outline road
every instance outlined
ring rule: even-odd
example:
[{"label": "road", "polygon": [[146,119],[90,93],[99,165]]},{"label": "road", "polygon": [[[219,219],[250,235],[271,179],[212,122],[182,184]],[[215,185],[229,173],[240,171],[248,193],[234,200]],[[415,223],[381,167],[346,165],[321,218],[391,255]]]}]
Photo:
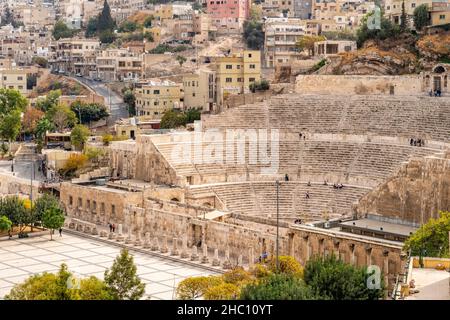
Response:
[{"label": "road", "polygon": [[110,115],[107,120],[108,126],[112,126],[118,119],[123,118],[128,118],[128,112],[126,104],[123,101],[122,97],[113,91],[108,88],[104,82],[95,81],[80,77],[74,78],[84,84],[90,88],[97,94],[105,97],[105,103],[110,111]]}]

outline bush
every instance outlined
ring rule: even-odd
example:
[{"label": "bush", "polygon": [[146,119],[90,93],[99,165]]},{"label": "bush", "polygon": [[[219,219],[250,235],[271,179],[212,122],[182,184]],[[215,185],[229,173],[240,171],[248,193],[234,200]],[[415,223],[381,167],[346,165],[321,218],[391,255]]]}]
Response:
[{"label": "bush", "polygon": [[315,257],[307,262],[304,271],[304,280],[311,290],[319,299],[340,300],[376,300],[384,298],[384,287],[383,276],[380,274],[380,288],[376,289],[369,288],[367,284],[370,275],[367,272],[367,267],[356,267],[339,260],[333,255],[326,257]]},{"label": "bush", "polygon": [[78,170],[84,167],[87,161],[87,157],[85,155],[81,154],[71,154],[67,160],[65,164],[62,169],[59,170],[59,173],[64,177],[68,178],[73,177]]},{"label": "bush", "polygon": [[113,136],[110,134],[104,134],[102,137],[102,139],[103,145],[108,146],[113,140]]},{"label": "bush", "polygon": [[233,284],[229,283],[221,283],[217,285],[210,287],[205,290],[204,297],[205,300],[231,300],[235,299],[239,297],[240,291],[239,287]]},{"label": "bush", "polygon": [[267,80],[263,79],[260,80],[262,81],[257,81],[250,84],[249,87],[250,91],[253,92],[260,91],[264,91],[269,90],[270,86],[269,82]]},{"label": "bush", "polygon": [[187,278],[180,282],[176,290],[177,298],[181,300],[194,300],[199,298],[203,296],[208,288],[220,285],[223,281],[221,277],[211,276],[206,277],[205,275],[200,277],[193,277]]},{"label": "bush", "polygon": [[307,300],[314,299],[314,296],[309,288],[305,284],[303,280],[286,274],[273,274],[266,278],[263,279],[257,283],[250,284],[246,286],[241,290],[240,299],[243,300]]},{"label": "bush", "polygon": [[[290,256],[279,256],[279,272],[296,277],[301,278],[303,278],[304,272],[303,268],[301,265],[294,257]],[[271,260],[270,260],[268,264],[269,264],[269,270],[272,272],[276,272],[276,260],[275,258]]]}]

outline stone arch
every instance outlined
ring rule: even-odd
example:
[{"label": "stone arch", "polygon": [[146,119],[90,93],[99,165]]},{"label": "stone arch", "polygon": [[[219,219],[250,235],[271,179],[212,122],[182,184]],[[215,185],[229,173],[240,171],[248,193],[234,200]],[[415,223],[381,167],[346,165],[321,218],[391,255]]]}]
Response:
[{"label": "stone arch", "polygon": [[442,65],[438,65],[434,67],[433,70],[434,73],[439,73],[437,74],[445,73],[447,72],[446,68]]}]

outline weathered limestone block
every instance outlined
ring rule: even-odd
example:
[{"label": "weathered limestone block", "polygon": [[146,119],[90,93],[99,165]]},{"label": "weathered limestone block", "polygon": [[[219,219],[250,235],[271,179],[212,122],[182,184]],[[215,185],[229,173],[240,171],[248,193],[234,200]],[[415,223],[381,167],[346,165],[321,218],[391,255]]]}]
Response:
[{"label": "weathered limestone block", "polygon": [[230,259],[230,252],[228,247],[225,252],[225,259],[223,263],[223,269],[231,269],[232,267],[232,265]]},{"label": "weathered limestone block", "polygon": [[166,253],[170,250],[168,248],[167,237],[165,236],[163,236],[162,247],[161,245],[160,252],[162,253]]},{"label": "weathered limestone block", "polygon": [[154,237],[153,242],[151,248],[152,251],[156,251],[159,250],[159,242],[157,237]]},{"label": "weathered limestone block", "polygon": [[146,249],[151,248],[150,237],[150,233],[146,232],[148,233],[145,233],[145,239],[143,245],[144,248]]},{"label": "weathered limestone block", "polygon": [[69,225],[69,229],[75,229],[76,225],[74,222],[70,222]]},{"label": "weathered limestone block", "polygon": [[189,257],[188,249],[187,244],[187,238],[185,237],[183,237],[182,242],[182,247],[181,258],[185,259]]},{"label": "weathered limestone block", "polygon": [[243,257],[241,253],[238,257],[238,263],[237,261],[238,266],[243,266]]},{"label": "weathered limestone block", "polygon": [[203,244],[203,254],[202,258],[201,263],[205,264],[209,262],[208,254],[207,245],[205,244]]},{"label": "weathered limestone block", "polygon": [[213,266],[220,266],[219,253],[217,252],[219,252],[217,248],[214,251],[214,257],[212,263]]},{"label": "weathered limestone block", "polygon": [[199,258],[197,246],[193,245],[192,249],[191,260],[192,261],[197,261]]},{"label": "weathered limestone block", "polygon": [[91,234],[94,235],[98,235],[99,234],[97,228],[94,226],[92,229]]},{"label": "weathered limestone block", "polygon": [[103,230],[101,230],[100,233],[100,237],[108,237],[108,235],[107,231]]},{"label": "weathered limestone block", "polygon": [[84,233],[91,233],[91,229],[89,225],[88,227],[87,224],[84,228]]},{"label": "weathered limestone block", "polygon": [[176,256],[180,254],[179,253],[177,246],[178,239],[177,238],[173,238],[173,247],[171,253],[172,256]]}]

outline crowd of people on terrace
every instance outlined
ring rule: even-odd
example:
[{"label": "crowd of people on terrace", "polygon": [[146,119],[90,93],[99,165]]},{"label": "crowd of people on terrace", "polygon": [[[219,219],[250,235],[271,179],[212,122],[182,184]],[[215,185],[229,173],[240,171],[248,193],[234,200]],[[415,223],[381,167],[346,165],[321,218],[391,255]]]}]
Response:
[{"label": "crowd of people on terrace", "polygon": [[422,147],[420,146],[425,146],[425,142],[424,139],[418,138],[419,139],[413,138],[411,138],[410,141],[410,145],[413,146],[417,146]]}]

